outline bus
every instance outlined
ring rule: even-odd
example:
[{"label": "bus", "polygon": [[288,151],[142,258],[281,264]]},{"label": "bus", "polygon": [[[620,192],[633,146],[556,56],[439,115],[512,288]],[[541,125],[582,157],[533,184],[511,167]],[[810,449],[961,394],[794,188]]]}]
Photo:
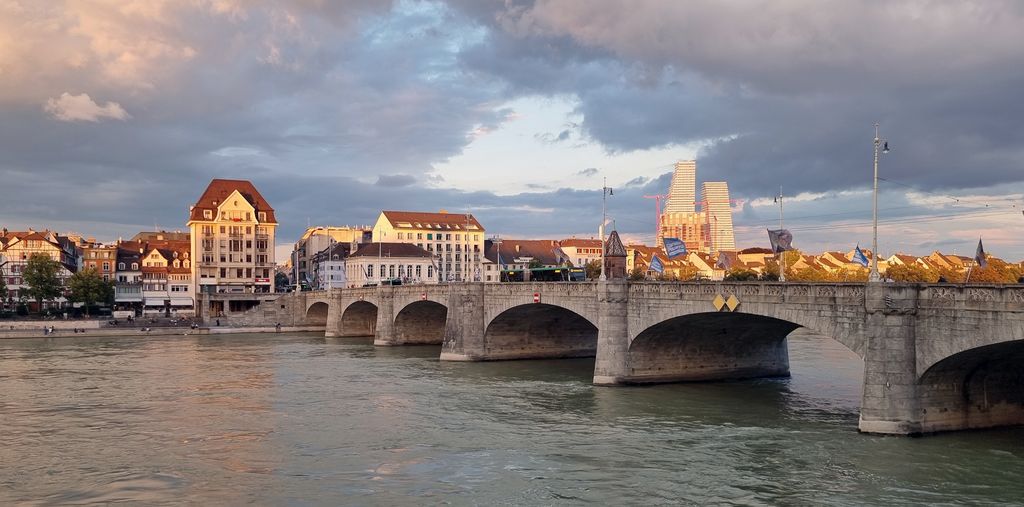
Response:
[{"label": "bus", "polygon": [[535,268],[523,269],[501,270],[501,282],[522,282],[527,280],[537,282],[544,282],[561,281],[565,282],[574,281],[585,281],[586,277],[584,268],[568,267],[549,267],[545,268]]}]

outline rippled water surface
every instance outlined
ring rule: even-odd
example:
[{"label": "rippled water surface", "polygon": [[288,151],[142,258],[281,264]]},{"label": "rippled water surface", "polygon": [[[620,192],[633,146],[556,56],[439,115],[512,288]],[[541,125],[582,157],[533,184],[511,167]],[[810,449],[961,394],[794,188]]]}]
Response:
[{"label": "rippled water surface", "polygon": [[590,385],[594,360],[517,361],[486,363],[440,363],[437,347],[374,348],[369,339],[327,339],[310,334],[112,339],[42,339],[0,341],[0,504],[55,505],[99,503],[233,505],[613,504],[633,505],[693,503],[775,504],[1006,504],[1024,501],[1024,429],[958,433],[917,439],[867,436],[856,433],[861,361],[833,341],[810,336],[790,337],[792,378],[740,382],[601,388]]}]

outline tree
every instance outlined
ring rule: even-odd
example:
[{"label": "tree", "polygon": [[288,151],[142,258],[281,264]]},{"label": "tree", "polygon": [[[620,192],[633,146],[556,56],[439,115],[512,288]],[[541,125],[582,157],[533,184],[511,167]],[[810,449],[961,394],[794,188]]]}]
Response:
[{"label": "tree", "polygon": [[2,269],[0,272],[0,308],[7,302],[7,298],[8,294],[6,283],[6,279],[3,275]]},{"label": "tree", "polygon": [[35,300],[40,311],[42,310],[42,302],[53,300],[61,295],[61,283],[58,275],[60,268],[60,264],[45,254],[37,253],[30,257],[23,271],[22,276],[26,287],[25,292],[28,297]]},{"label": "tree", "polygon": [[282,292],[287,289],[290,285],[289,279],[288,275],[284,273],[279,272],[275,274],[275,287],[276,292]]},{"label": "tree", "polygon": [[544,267],[540,260],[536,259],[531,259],[528,265],[528,269],[535,269]]},{"label": "tree", "polygon": [[743,268],[735,268],[730,270],[725,274],[724,279],[726,281],[750,281],[758,279],[758,274],[751,270]]},{"label": "tree", "polygon": [[596,280],[599,278],[601,270],[601,260],[595,260],[586,264],[584,268],[585,270],[587,280]]},{"label": "tree", "polygon": [[896,282],[915,283],[933,283],[937,281],[939,274],[931,272],[922,266],[916,264],[906,265],[897,264],[888,267],[885,273],[886,277]]},{"label": "tree", "polygon": [[987,260],[987,266],[983,268],[976,266],[972,269],[969,281],[970,283],[987,284],[1016,283],[1021,274],[1020,269],[1017,265],[1011,265],[1000,259],[990,257]]},{"label": "tree", "polygon": [[636,267],[629,274],[628,279],[631,281],[640,281],[646,279],[646,273],[643,268]]},{"label": "tree", "polygon": [[112,304],[114,297],[114,287],[112,282],[103,280],[100,274],[94,268],[90,268],[77,272],[70,278],[68,283],[70,292],[68,297],[69,301],[83,303],[85,307],[85,312],[88,317],[89,314],[89,307],[101,303]]}]

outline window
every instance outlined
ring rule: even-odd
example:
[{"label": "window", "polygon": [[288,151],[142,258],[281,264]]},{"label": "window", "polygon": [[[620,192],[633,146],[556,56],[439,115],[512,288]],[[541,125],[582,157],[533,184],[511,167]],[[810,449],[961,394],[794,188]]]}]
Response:
[{"label": "window", "polygon": [[432,240],[433,238],[433,234],[431,233],[427,233],[426,238],[428,240]]},{"label": "window", "polygon": [[395,276],[395,265],[390,265],[389,268],[389,276],[390,278],[394,278]]},{"label": "window", "polygon": [[418,240],[422,240],[423,238],[423,234],[421,233],[417,233],[416,235],[416,239]]},{"label": "window", "polygon": [[429,278],[433,278],[433,266],[431,265],[429,266],[427,266],[427,277]]},{"label": "window", "polygon": [[118,270],[125,270],[125,263],[121,262],[122,263],[118,263]]},{"label": "window", "polygon": [[403,234],[402,232],[398,232],[397,235],[397,239],[401,240],[402,238],[403,240]]},{"label": "window", "polygon": [[220,226],[219,231],[221,234],[225,234],[226,232],[226,227],[224,226]]},{"label": "window", "polygon": [[212,220],[213,218],[213,211],[208,209],[204,210],[203,211],[203,218],[208,220]]},{"label": "window", "polygon": [[451,239],[451,234],[445,234],[445,239],[446,241],[450,241]]},{"label": "window", "polygon": [[380,275],[378,276],[383,279],[386,275],[386,267],[385,265],[381,265],[379,271],[380,271]]},{"label": "window", "polygon": [[372,264],[368,264],[366,272],[368,273],[368,278],[372,278],[373,276],[373,266]]},{"label": "window", "polygon": [[243,269],[241,268],[236,268],[236,275],[235,277],[240,279],[243,278]]},{"label": "window", "polygon": [[134,270],[138,270],[138,263],[132,263],[131,265],[131,269]]},{"label": "window", "polygon": [[407,267],[406,272],[407,276],[412,277],[413,272],[413,268],[412,265],[407,265]]},{"label": "window", "polygon": [[460,241],[460,234],[456,234],[455,236],[455,240],[458,241]]},{"label": "window", "polygon": [[398,268],[398,275],[400,278],[404,276],[405,274],[404,266],[403,265],[399,265]]},{"label": "window", "polygon": [[245,220],[247,221],[251,221],[251,213],[247,211],[246,213],[245,211]]},{"label": "window", "polygon": [[267,217],[266,212],[261,211],[257,214],[259,222],[263,222],[267,220]]}]

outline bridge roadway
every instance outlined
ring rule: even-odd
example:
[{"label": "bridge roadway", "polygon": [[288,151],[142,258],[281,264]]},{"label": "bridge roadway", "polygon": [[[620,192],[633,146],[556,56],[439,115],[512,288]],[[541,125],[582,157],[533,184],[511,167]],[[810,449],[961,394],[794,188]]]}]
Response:
[{"label": "bridge roadway", "polygon": [[[465,284],[378,287],[289,294],[241,316],[250,324],[281,322],[324,325],[326,336],[374,336],[375,345],[442,344],[440,360],[471,361],[595,356],[594,384],[602,385],[733,379],[789,375],[787,335],[799,326],[836,340],[864,359],[864,381],[859,429],[868,433],[909,434],[1024,424],[1024,286],[974,286],[895,284],[820,284],[741,282],[616,282]],[[719,296],[724,300],[734,297],[735,309],[715,301]]]}]

